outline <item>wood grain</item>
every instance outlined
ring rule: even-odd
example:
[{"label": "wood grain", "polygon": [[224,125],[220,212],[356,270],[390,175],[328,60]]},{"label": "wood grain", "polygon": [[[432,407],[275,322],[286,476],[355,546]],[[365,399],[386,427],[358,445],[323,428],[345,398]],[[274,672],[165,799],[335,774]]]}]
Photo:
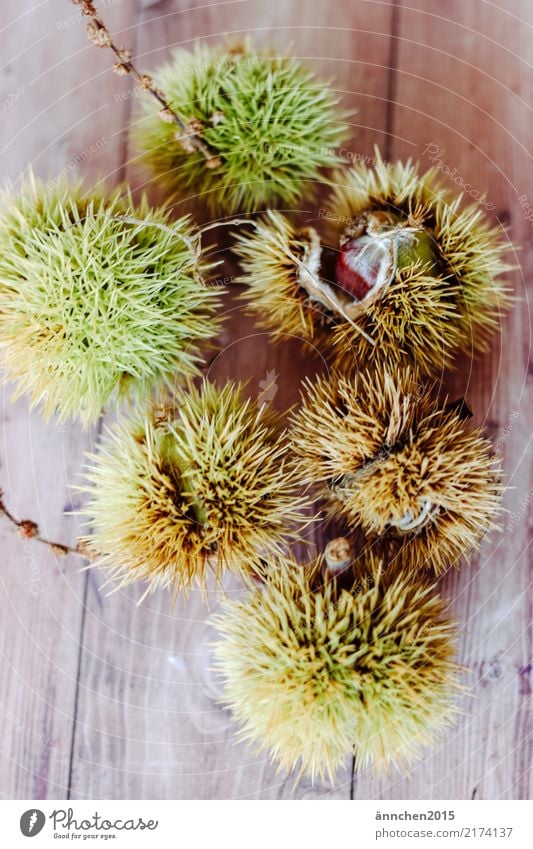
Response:
[{"label": "wood grain", "polygon": [[[257,41],[291,49],[334,82],[345,107],[357,110],[347,151],[370,157],[377,143],[388,157],[413,157],[429,167],[432,155],[452,187],[462,177],[471,191],[485,194],[493,218],[509,228],[509,238],[524,249],[510,257],[519,267],[511,283],[521,299],[502,324],[502,340],[473,363],[464,357],[456,374],[445,377],[451,393],[465,394],[503,456],[509,484],[503,533],[488,539],[470,567],[446,576],[441,583],[463,628],[459,653],[474,691],[459,722],[407,777],[393,774],[383,779],[353,770],[350,758],[335,787],[297,783],[235,740],[231,719],[216,703],[220,687],[209,671],[207,607],[199,592],[170,610],[167,594],[157,593],[136,606],[142,590],[134,588],[106,595],[99,575],[79,574],[72,558],[56,563],[49,553],[19,541],[2,525],[3,560],[1,704],[4,719],[0,787],[3,796],[25,798],[391,798],[527,798],[530,793],[528,736],[531,659],[531,562],[528,558],[528,514],[532,497],[530,434],[531,387],[529,314],[526,283],[533,269],[532,231],[523,196],[533,205],[531,95],[533,10],[527,0],[510,0],[504,10],[484,0],[412,0],[408,2],[289,0],[270,5],[254,0],[215,3],[107,0],[99,7],[119,41],[134,48],[140,64],[149,70],[165,59],[173,46],[251,32]],[[9,67],[0,74],[3,98],[23,83],[24,91],[0,126],[4,176],[14,178],[31,161],[41,174],[66,169],[113,181],[125,178],[155,198],[158,194],[128,143],[128,127],[137,119],[128,81],[109,72],[109,57],[86,44],[76,9],[62,0],[50,0],[33,11],[29,1],[5,3],[7,29],[0,32],[0,54]],[[14,510],[36,517],[55,535],[75,534],[74,520],[63,515],[69,484],[77,481],[85,448],[97,435],[45,424],[21,402],[3,402],[2,485]],[[228,322],[208,375],[220,381],[230,376],[249,380],[248,391],[256,396],[267,375],[277,374],[274,405],[283,410],[296,401],[299,380],[311,368],[303,351],[293,343],[277,347],[238,311],[234,299],[227,299]],[[231,278],[236,270],[229,259],[219,273]]]},{"label": "wood grain", "polygon": [[[36,543],[19,541],[9,526],[0,525],[2,556],[0,715],[4,731],[1,743],[0,787],[2,795],[13,798],[63,798],[68,794],[79,666],[80,642],[88,582],[93,579],[79,573],[80,559],[70,557],[60,561]],[[108,71],[108,59],[87,45],[78,10],[63,0],[51,0],[45,4],[10,2],[4,3],[1,39],[0,103],[12,103],[0,124],[3,178],[16,184],[22,171],[30,165],[42,177],[82,172],[91,184],[101,175],[113,180],[120,171],[122,159],[120,130],[125,126],[121,107],[115,107],[113,97],[124,85]],[[8,506],[19,516],[35,519],[51,537],[73,541],[77,535],[76,521],[66,514],[76,503],[69,485],[79,483],[85,450],[93,444],[96,432],[83,433],[79,427],[44,423],[38,414],[29,414],[26,401],[10,404],[13,387],[5,387],[2,397],[2,432],[0,478]],[[108,9],[111,25],[121,29],[129,18],[127,4]],[[106,98],[101,97],[100,75],[106,77]]]}]

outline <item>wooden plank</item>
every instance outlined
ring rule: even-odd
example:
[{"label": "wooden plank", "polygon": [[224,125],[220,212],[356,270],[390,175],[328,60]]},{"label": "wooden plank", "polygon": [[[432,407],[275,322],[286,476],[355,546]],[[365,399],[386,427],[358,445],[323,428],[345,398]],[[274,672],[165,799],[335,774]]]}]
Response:
[{"label": "wooden plank", "polygon": [[[169,612],[168,595],[159,593],[135,608],[141,590],[131,589],[106,598],[99,590],[100,576],[80,576],[73,561],[56,559],[32,543],[22,544],[5,525],[0,526],[4,556],[2,614],[1,714],[5,729],[0,766],[2,793],[11,797],[140,798],[349,798],[350,763],[334,788],[296,785],[292,777],[280,776],[248,747],[236,744],[228,717],[216,704],[217,690],[206,668],[206,609],[198,594]],[[491,215],[511,226],[511,238],[527,247],[517,258],[516,291],[522,295],[532,267],[530,153],[531,30],[533,14],[525,0],[509,0],[504,10],[485,2],[414,0],[394,4],[367,0],[343,8],[321,0],[278,3],[269,8],[257,0],[217,4],[143,1],[139,28],[130,4],[107,0],[101,7],[110,26],[124,44],[137,46],[148,69],[163,59],[171,45],[238,31],[253,31],[260,42],[286,46],[338,81],[344,104],[361,109],[354,123],[353,152],[370,155],[375,141],[391,156],[413,156],[429,166],[434,144],[444,151],[435,158],[452,172],[451,185],[462,175],[494,205]],[[526,606],[528,509],[532,500],[527,413],[531,398],[527,310],[523,301],[503,324],[504,341],[471,365],[466,359],[447,383],[454,394],[466,393],[480,423],[485,423],[503,455],[508,482],[515,488],[506,495],[505,535],[490,538],[475,562],[441,581],[464,631],[459,651],[475,693],[463,719],[407,778],[393,774],[385,779],[362,773],[353,784],[354,798],[528,798],[527,704],[531,667],[530,612]],[[39,5],[5,2],[7,26],[0,34],[4,68],[0,75],[0,104],[8,103],[9,116],[0,125],[3,171],[13,179],[31,161],[39,174],[76,170],[114,180],[126,175],[143,184],[123,131],[133,99],[127,95],[129,83],[109,72],[109,55],[86,44],[77,10],[61,0]],[[0,482],[14,511],[36,518],[51,535],[75,538],[75,522],[62,514],[70,497],[67,484],[77,480],[85,449],[95,435],[44,424],[20,402],[12,406],[5,400]],[[230,299],[231,316],[210,376],[250,378],[250,392],[258,394],[269,372],[278,374],[274,404],[282,409],[297,399],[296,387],[307,366],[297,347],[273,348],[266,336],[241,318]],[[234,267],[229,263],[221,274],[232,277]]]},{"label": "wooden plank", "polygon": [[[58,559],[37,543],[20,541],[4,520],[0,526],[2,557],[0,716],[4,733],[0,745],[0,782],[3,796],[14,798],[63,798],[68,792],[80,637],[86,576],[79,573],[80,560],[73,558]],[[99,80],[108,61],[87,44],[77,9],[62,0],[50,0],[45,4],[8,0],[3,5],[3,25],[0,32],[0,78],[2,177],[16,183],[20,172],[31,164],[40,176],[73,173],[80,164],[89,180],[100,174],[117,175],[120,164],[122,106],[113,106],[112,93],[121,93],[122,81],[107,83],[108,99],[100,99]],[[74,504],[69,485],[78,481],[85,449],[92,444],[95,432],[83,433],[78,425],[44,424],[37,413],[29,415],[26,401],[10,404],[12,386],[2,390],[2,436],[0,460],[0,481],[7,505],[19,516],[37,520],[46,533],[61,540],[73,541],[78,533],[75,519],[64,514]],[[108,10],[115,27],[128,18],[127,4]]]},{"label": "wooden plank", "polygon": [[[502,323],[502,340],[495,339],[488,354],[474,361],[462,358],[458,371],[446,381],[455,396],[465,395],[475,413],[475,423],[486,426],[504,460],[506,479],[511,488],[505,498],[504,534],[493,534],[471,566],[446,576],[440,586],[450,599],[462,633],[459,655],[469,671],[465,682],[473,688],[473,699],[464,702],[467,713],[436,749],[405,778],[394,775],[384,781],[362,775],[356,781],[355,798],[527,798],[531,752],[527,721],[531,666],[531,611],[530,602],[531,560],[528,556],[528,511],[532,497],[530,434],[532,390],[528,360],[530,351],[527,307],[522,300]],[[533,137],[530,92],[533,79],[531,40],[533,10],[530,3],[515,1],[500,8],[491,3],[425,0],[398,3],[399,17],[392,155],[417,157],[425,167],[435,163],[453,189],[463,177],[468,192],[486,194],[490,217],[510,227],[509,237],[525,250],[509,258],[520,266],[512,281],[516,292],[523,300],[528,296],[525,285],[533,263],[531,228],[521,194],[533,195],[530,173]]]},{"label": "wooden plank", "polygon": [[[264,757],[256,757],[251,748],[234,742],[235,727],[218,706],[212,690],[206,685],[205,632],[206,608],[198,592],[169,612],[168,595],[159,592],[137,608],[132,604],[140,591],[130,590],[105,599],[92,593],[88,597],[79,704],[79,734],[76,741],[73,796],[136,798],[350,798],[351,758],[334,788],[302,782],[296,786],[294,777],[278,776]],[[293,42],[294,51],[328,76],[335,76],[346,107],[361,109],[354,126],[353,151],[371,154],[376,135],[383,137],[386,129],[390,12],[374,3],[360,3],[356,9],[336,8],[324,0],[267,5],[254,0],[248,3],[191,4],[183,2],[143,3],[144,11],[139,22],[137,53],[141,65],[149,70],[165,59],[170,47],[200,38],[215,42],[224,32],[252,32],[259,42],[275,44],[280,50]],[[229,321],[221,339],[221,351],[206,372],[214,379],[248,379],[251,395],[258,395],[268,375],[277,374],[274,402],[281,411],[298,399],[298,382],[306,370],[306,359],[297,343],[274,347],[267,336],[241,315],[231,297],[228,302]],[[134,151],[128,150],[128,177],[152,193],[153,188],[136,165]],[[235,267],[229,262],[217,275],[232,279]]]}]

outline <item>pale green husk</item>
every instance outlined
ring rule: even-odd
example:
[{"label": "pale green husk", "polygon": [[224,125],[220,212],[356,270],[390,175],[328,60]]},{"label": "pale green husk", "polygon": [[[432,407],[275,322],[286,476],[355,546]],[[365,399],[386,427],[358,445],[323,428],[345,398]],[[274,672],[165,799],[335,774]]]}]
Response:
[{"label": "pale green husk", "polygon": [[84,191],[82,184],[62,179],[43,184],[30,177],[17,195],[5,197],[0,219],[0,342],[6,379],[16,381],[16,396],[27,393],[32,406],[39,405],[47,418],[56,413],[61,420],[79,416],[86,425],[96,420],[104,404],[126,396],[145,397],[157,382],[170,383],[197,373],[201,358],[198,345],[218,333],[218,292],[209,289],[202,280],[203,261],[198,235],[187,219],[171,222],[165,209],[151,209],[145,199],[136,205],[127,191],[119,189],[107,196],[99,191]]},{"label": "pale green husk", "polygon": [[243,601],[226,601],[221,614],[213,619],[222,637],[215,644],[216,665],[225,683],[224,698],[242,728],[241,737],[256,742],[261,750],[268,749],[281,769],[296,770],[311,777],[328,775],[334,780],[336,769],[353,750],[358,768],[386,769],[391,763],[403,768],[421,752],[453,718],[453,702],[458,690],[458,668],[453,660],[456,631],[447,617],[444,603],[430,587],[401,575],[391,577],[371,555],[360,566],[351,588],[342,590],[333,582],[318,581],[320,561],[305,569],[292,561],[272,564],[265,586],[257,589]]},{"label": "pale green husk", "polygon": [[249,211],[277,203],[294,204],[303,195],[310,195],[321,168],[331,166],[340,161],[334,150],[345,135],[345,115],[336,109],[336,96],[296,59],[255,50],[248,41],[242,48],[232,50],[224,45],[213,47],[198,44],[192,52],[180,49],[175,52],[171,61],[154,71],[155,82],[166,94],[170,104],[188,125],[192,119],[203,126],[200,137],[223,163],[214,170],[207,168],[202,153],[186,152],[175,135],[184,135],[175,124],[162,122],[150,103],[143,103],[143,114],[136,132],[137,144],[154,175],[174,196],[197,195],[212,209],[226,212]]},{"label": "pale green husk", "polygon": [[285,539],[293,539],[307,520],[303,509],[308,503],[299,495],[297,475],[290,462],[288,443],[276,420],[242,396],[240,386],[229,382],[222,390],[205,380],[200,389],[179,390],[170,407],[152,409],[147,415],[121,421],[110,430],[99,455],[92,456],[87,476],[91,486],[86,488],[91,497],[86,512],[92,532],[86,544],[119,586],[135,580],[147,580],[149,591],[168,585],[176,593],[198,582],[203,586],[210,571],[219,579],[227,568],[243,577],[260,568],[263,555],[281,550]]}]

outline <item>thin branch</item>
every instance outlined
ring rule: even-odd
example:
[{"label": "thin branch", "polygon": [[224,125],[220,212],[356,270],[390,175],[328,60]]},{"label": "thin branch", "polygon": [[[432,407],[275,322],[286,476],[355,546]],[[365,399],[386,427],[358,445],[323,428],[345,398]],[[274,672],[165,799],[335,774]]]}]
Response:
[{"label": "thin branch", "polygon": [[53,553],[59,556],[65,556],[69,554],[74,554],[91,560],[91,556],[82,540],[74,547],[61,543],[50,540],[41,536],[38,525],[34,521],[27,519],[23,519],[19,520],[8,510],[3,501],[3,494],[0,489],[0,515],[3,515],[17,530],[20,536],[24,539],[33,539],[49,547]]},{"label": "thin branch", "polygon": [[186,152],[200,151],[206,159],[206,168],[215,169],[221,165],[221,158],[206,145],[199,136],[199,132],[203,129],[202,125],[194,119],[188,122],[184,121],[171,106],[165,94],[158,88],[150,75],[141,73],[132,62],[132,54],[131,50],[117,46],[103,21],[99,16],[95,4],[89,0],[70,0],[74,5],[79,6],[81,14],[89,19],[86,27],[89,40],[98,47],[111,49],[119,61],[113,65],[115,72],[120,75],[130,75],[134,77],[143,89],[149,93],[156,101],[160,107],[159,116],[163,121],[177,124],[182,132],[175,135],[176,139]]}]

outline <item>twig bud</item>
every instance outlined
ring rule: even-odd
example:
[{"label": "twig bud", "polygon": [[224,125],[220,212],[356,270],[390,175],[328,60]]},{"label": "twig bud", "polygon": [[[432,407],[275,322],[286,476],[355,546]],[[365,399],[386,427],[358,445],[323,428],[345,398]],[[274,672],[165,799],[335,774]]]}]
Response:
[{"label": "twig bud", "polygon": [[106,28],[96,20],[92,19],[88,23],[86,28],[89,40],[98,47],[107,48],[112,46],[112,40],[110,35]]},{"label": "twig bud", "polygon": [[339,537],[330,541],[326,546],[324,553],[325,562],[328,573],[332,575],[337,575],[345,571],[351,566],[354,557],[353,546],[347,538]]},{"label": "twig bud", "polygon": [[34,522],[30,520],[25,519],[20,521],[19,528],[20,535],[24,538],[27,539],[35,538],[38,535],[39,531],[38,525]]},{"label": "twig bud", "polygon": [[117,49],[117,55],[121,62],[126,63],[130,63],[132,59],[133,53],[132,55],[132,50],[127,48],[122,47]]},{"label": "twig bud", "polygon": [[81,14],[85,16],[94,16],[98,13],[95,6],[94,3],[89,0],[85,0],[81,4]]}]

